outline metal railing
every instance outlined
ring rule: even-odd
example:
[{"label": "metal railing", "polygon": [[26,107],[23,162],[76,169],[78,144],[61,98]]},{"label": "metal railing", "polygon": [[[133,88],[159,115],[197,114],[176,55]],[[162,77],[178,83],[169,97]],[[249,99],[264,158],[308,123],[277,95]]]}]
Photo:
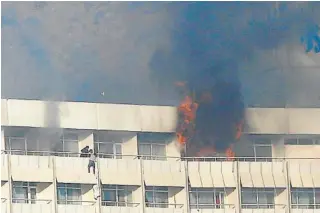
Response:
[{"label": "metal railing", "polygon": [[190,208],[193,209],[235,209],[235,205],[233,204],[190,204]]},{"label": "metal railing", "polygon": [[96,204],[96,201],[91,201],[75,200],[58,200],[57,203],[59,205],[88,205],[92,206]]},{"label": "metal railing", "polygon": [[316,204],[291,204],[291,208],[294,209],[320,209],[320,203]]},{"label": "metal railing", "polygon": [[181,204],[177,204],[163,203],[154,203],[146,202],[146,207],[153,208],[181,208],[185,205]]},{"label": "metal railing", "polygon": [[246,209],[283,209],[287,206],[284,204],[243,204],[242,203],[241,208]]},{"label": "metal railing", "polygon": [[139,203],[124,202],[110,201],[101,201],[102,206],[111,206],[126,207],[137,207],[141,204]]},{"label": "metal railing", "polygon": [[[286,160],[309,160],[320,159],[320,158],[297,158],[275,157],[234,157],[230,158],[226,157],[187,157],[165,156],[143,155],[131,155],[113,154],[97,153],[98,158],[108,158],[119,159],[128,158],[132,159],[153,160],[160,160],[164,161],[170,159],[175,159],[178,161],[211,161],[216,162],[214,161],[221,162],[228,161],[251,162],[280,162]],[[84,153],[74,152],[48,151],[38,151],[16,150],[1,150],[1,154],[9,154],[14,155],[18,154],[20,155],[43,156],[47,156],[68,157],[79,157]],[[82,158],[87,158],[86,156]]]},{"label": "metal railing", "polygon": [[13,198],[12,201],[12,203],[18,203],[33,204],[49,204],[53,201],[52,200],[44,199],[33,199],[17,198]]}]

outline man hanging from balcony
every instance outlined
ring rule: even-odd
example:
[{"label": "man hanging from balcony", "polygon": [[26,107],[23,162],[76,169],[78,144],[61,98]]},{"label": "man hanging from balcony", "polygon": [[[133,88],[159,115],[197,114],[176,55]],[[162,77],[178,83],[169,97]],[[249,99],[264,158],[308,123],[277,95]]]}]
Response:
[{"label": "man hanging from balcony", "polygon": [[95,168],[96,156],[95,152],[94,154],[92,149],[90,149],[89,152],[90,156],[88,166],[88,173],[90,173],[90,169],[92,166],[93,170],[93,174],[95,174]]}]

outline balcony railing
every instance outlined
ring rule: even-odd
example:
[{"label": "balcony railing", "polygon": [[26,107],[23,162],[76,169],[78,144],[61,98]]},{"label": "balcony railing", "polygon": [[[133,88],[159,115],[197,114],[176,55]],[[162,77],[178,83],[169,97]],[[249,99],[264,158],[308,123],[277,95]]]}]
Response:
[{"label": "balcony railing", "polygon": [[283,209],[287,206],[284,204],[243,204],[242,203],[241,208],[248,209]]},{"label": "balcony railing", "polygon": [[291,204],[291,208],[294,209],[320,209],[320,203],[316,204]]},{"label": "balcony railing", "polygon": [[13,198],[12,201],[12,203],[21,203],[36,204],[49,204],[53,201],[52,200],[44,199],[33,199],[17,198]]},{"label": "balcony railing", "polygon": [[[97,158],[111,158],[116,159],[129,158],[133,159],[154,160],[163,160],[174,159],[178,161],[207,161],[212,162],[216,161],[219,162],[228,161],[251,162],[280,162],[286,160],[309,160],[320,159],[320,158],[296,158],[274,157],[235,157],[231,158],[225,157],[179,157],[165,156],[143,155],[122,155],[113,154],[97,153]],[[48,156],[69,157],[80,157],[81,153],[77,152],[47,151],[11,150],[1,150],[1,154],[7,154],[16,155],[17,153],[21,155],[42,156]],[[87,158],[89,157],[84,157]]]},{"label": "balcony railing", "polygon": [[146,205],[146,207],[155,208],[182,208],[183,206],[183,204],[177,204],[161,203],[153,203],[147,202]]},{"label": "balcony railing", "polygon": [[108,201],[103,201],[101,202],[102,206],[112,206],[127,207],[137,207],[141,204],[139,203],[124,202]]},{"label": "balcony railing", "polygon": [[234,209],[235,207],[235,205],[233,204],[190,204],[190,208],[193,209]]},{"label": "balcony railing", "polygon": [[75,200],[59,200],[56,202],[60,205],[87,205],[92,206],[96,204],[96,201],[91,201]]}]

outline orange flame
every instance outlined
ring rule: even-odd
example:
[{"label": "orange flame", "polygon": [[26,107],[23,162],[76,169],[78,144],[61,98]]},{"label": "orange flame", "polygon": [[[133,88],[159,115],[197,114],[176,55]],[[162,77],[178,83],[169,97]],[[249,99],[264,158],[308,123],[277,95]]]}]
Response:
[{"label": "orange flame", "polygon": [[181,103],[178,108],[178,111],[181,113],[182,117],[182,123],[179,128],[179,129],[176,134],[177,134],[177,139],[180,144],[185,144],[188,138],[188,136],[184,134],[189,127],[190,129],[190,125],[194,125],[194,121],[196,117],[196,111],[198,107],[198,104],[194,102],[190,96],[186,96]]}]

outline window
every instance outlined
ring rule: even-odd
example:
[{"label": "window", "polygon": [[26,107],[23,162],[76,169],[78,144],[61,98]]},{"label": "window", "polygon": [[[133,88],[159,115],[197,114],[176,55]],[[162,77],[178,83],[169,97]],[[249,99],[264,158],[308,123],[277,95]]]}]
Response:
[{"label": "window", "polygon": [[104,134],[100,133],[95,133],[94,136],[94,148],[96,153],[97,151],[99,157],[110,158],[114,158],[121,159],[122,151],[122,147],[121,143],[117,143],[109,139]]},{"label": "window", "polygon": [[242,201],[242,208],[255,208],[253,209],[260,208],[274,208],[274,203],[275,191],[274,189],[270,189],[264,188],[263,189],[259,188],[253,188],[255,189],[249,188],[243,188],[242,191],[241,195]]},{"label": "window", "polygon": [[168,208],[168,187],[160,187],[148,186],[146,187],[145,198],[146,206],[149,207],[164,208]]},{"label": "window", "polygon": [[138,134],[138,138],[139,148],[138,153],[139,151],[139,155],[142,155],[143,159],[152,160],[166,160],[166,144],[171,140],[172,142],[172,138],[171,134],[150,133],[141,133],[143,134]]},{"label": "window", "polygon": [[320,139],[316,138],[288,138],[290,139],[285,139],[284,144],[287,145],[319,145],[320,143]]},{"label": "window", "polygon": [[224,208],[224,204],[225,192],[222,190],[217,189],[197,188],[192,188],[190,192],[189,191],[190,201],[190,208],[193,209],[217,209]]},{"label": "window", "polygon": [[57,194],[58,204],[73,204],[78,205],[76,204],[81,204],[81,189],[80,184],[60,183],[58,183],[57,186]]},{"label": "window", "polygon": [[62,154],[64,153],[59,154],[59,156],[78,157],[78,155],[77,153],[79,152],[78,143],[78,135],[73,133],[68,132],[64,132],[60,138],[59,144],[57,145],[56,150],[56,151],[60,152],[64,152],[73,153],[71,154]]},{"label": "window", "polygon": [[255,161],[271,161],[272,153],[272,149],[271,140],[262,138],[258,138],[260,139],[255,139],[253,144],[253,148]]},{"label": "window", "polygon": [[291,190],[291,202],[292,208],[305,209],[320,209],[320,188],[315,189],[315,188],[296,188]]},{"label": "window", "polygon": [[130,190],[129,191],[128,186],[113,185],[103,185],[102,190],[102,205],[107,206],[132,206],[132,190]]},{"label": "window", "polygon": [[6,150],[14,150],[10,153],[18,155],[20,154],[24,155],[26,153],[27,149],[27,142],[26,138],[22,137],[8,136],[10,137],[5,137],[5,144]]},{"label": "window", "polygon": [[36,201],[36,183],[26,182],[13,182],[12,187],[12,202],[15,203],[29,203],[34,204]]}]

